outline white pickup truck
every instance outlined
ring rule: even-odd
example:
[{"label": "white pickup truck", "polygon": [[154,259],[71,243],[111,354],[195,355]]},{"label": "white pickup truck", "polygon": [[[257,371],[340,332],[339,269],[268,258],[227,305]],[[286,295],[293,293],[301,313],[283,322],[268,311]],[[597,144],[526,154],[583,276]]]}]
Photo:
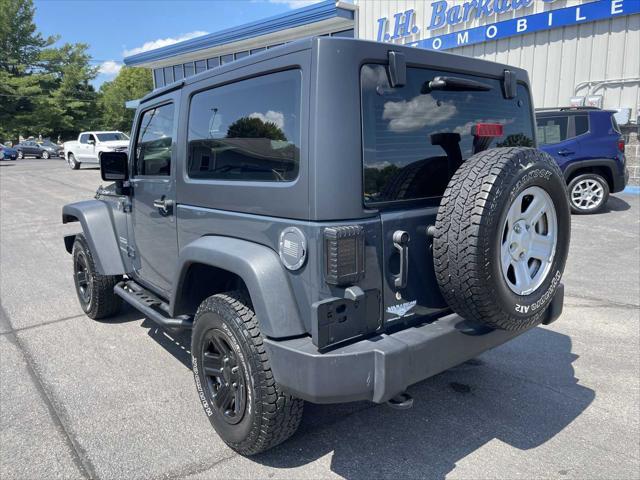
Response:
[{"label": "white pickup truck", "polygon": [[73,170],[79,169],[82,163],[99,164],[101,153],[107,151],[127,151],[129,144],[129,137],[124,133],[117,131],[89,131],[80,133],[77,141],[69,141],[64,143],[64,157]]}]

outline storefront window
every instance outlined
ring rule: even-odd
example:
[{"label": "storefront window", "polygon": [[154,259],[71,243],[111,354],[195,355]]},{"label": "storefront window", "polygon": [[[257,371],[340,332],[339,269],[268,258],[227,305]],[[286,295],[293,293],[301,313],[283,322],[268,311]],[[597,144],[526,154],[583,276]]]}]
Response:
[{"label": "storefront window", "polygon": [[164,75],[165,85],[172,83],[174,79],[173,67],[165,67],[164,70]]},{"label": "storefront window", "polygon": [[195,73],[198,74],[203,72],[207,69],[206,60],[195,61]]},{"label": "storefront window", "polygon": [[193,62],[189,62],[184,64],[184,76],[187,77],[193,76],[195,73],[195,69],[194,64]]},{"label": "storefront window", "polygon": [[164,86],[165,85],[164,78],[164,73],[162,68],[156,68],[158,69],[154,69],[154,80],[155,88],[159,88]]}]

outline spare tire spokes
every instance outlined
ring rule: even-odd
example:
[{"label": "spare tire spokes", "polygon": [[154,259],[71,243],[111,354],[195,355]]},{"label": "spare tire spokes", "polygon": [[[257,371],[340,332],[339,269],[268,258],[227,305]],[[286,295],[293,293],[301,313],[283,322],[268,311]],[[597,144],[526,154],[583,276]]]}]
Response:
[{"label": "spare tire spokes", "polygon": [[549,271],[555,252],[557,237],[557,221],[554,205],[548,193],[540,187],[532,186],[520,193],[510,206],[506,216],[503,230],[501,249],[501,267],[504,279],[511,290],[518,295],[527,295],[535,291],[544,281]]}]

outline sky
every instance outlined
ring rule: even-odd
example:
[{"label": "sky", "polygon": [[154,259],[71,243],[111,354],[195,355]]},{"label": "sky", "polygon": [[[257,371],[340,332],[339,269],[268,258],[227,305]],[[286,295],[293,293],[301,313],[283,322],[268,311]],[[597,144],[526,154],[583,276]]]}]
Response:
[{"label": "sky", "polygon": [[275,15],[316,2],[318,0],[35,0],[35,22],[38,29],[44,36],[59,34],[61,38],[59,43],[87,43],[95,66],[100,66],[100,73],[93,83],[97,87],[116,76],[126,56],[249,22]]}]

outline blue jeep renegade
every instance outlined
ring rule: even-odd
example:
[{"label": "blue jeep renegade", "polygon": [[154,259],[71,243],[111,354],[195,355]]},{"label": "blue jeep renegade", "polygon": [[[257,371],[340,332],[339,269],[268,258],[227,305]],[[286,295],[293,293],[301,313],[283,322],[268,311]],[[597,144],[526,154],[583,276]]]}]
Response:
[{"label": "blue jeep renegade", "polygon": [[539,148],[553,156],[562,170],[568,185],[571,208],[574,213],[595,213],[601,211],[607,203],[609,194],[621,191],[625,188],[628,178],[624,153],[625,143],[621,132],[613,115],[614,111],[588,107],[569,107],[556,109],[541,109],[536,111],[537,133]]}]

